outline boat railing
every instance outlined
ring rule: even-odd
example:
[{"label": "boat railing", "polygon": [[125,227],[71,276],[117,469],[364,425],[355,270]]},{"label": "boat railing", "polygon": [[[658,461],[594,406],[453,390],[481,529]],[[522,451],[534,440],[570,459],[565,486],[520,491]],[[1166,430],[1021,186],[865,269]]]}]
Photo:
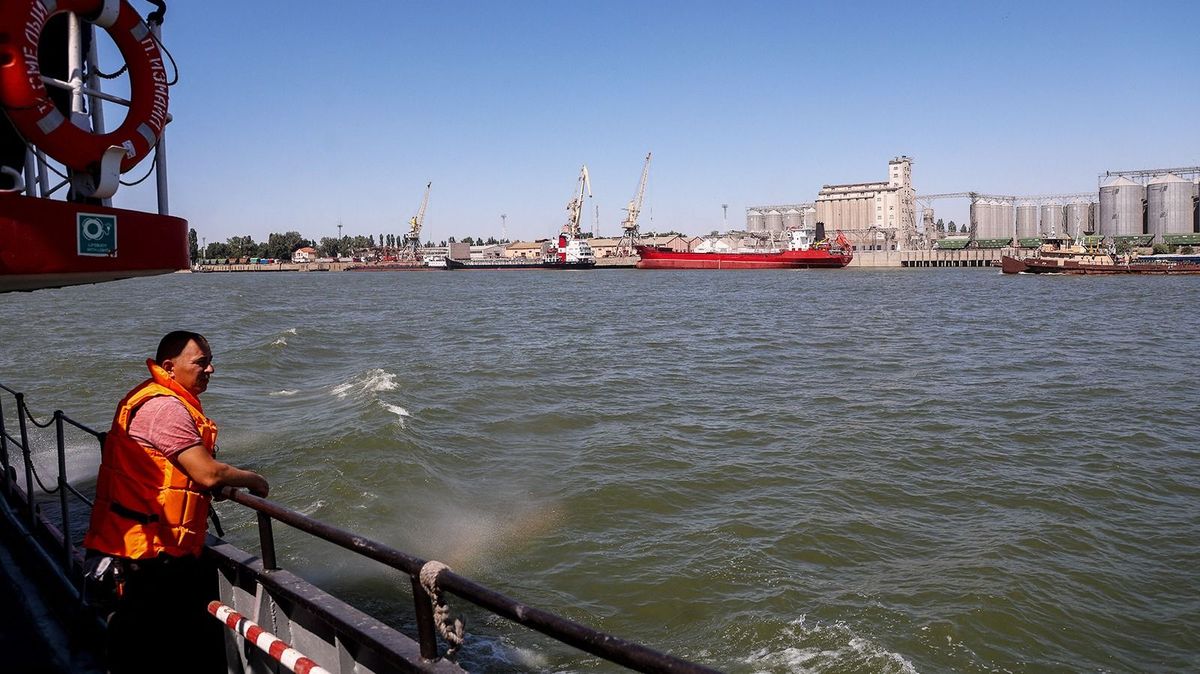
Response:
[{"label": "boat railing", "polygon": [[[437,593],[450,593],[491,613],[609,662],[640,672],[712,672],[717,671],[599,631],[546,610],[535,608],[458,574],[448,568],[315,519],[268,500],[226,487],[221,493],[228,500],[256,513],[259,550],[257,558],[211,535],[204,554],[220,569],[222,602],[248,604],[275,621],[277,608],[287,613],[281,635],[331,671],[460,671],[455,663],[439,654],[434,602],[428,589],[431,580]],[[10,523],[25,530],[21,533],[38,544],[38,558],[54,568],[42,572],[52,574],[56,591],[78,610],[86,609],[83,576],[83,550],[75,544],[83,532],[72,527],[72,503],[92,507],[92,500],[68,481],[65,434],[70,426],[94,438],[98,455],[106,436],[58,410],[48,419],[40,422],[29,409],[24,394],[0,383],[0,460],[3,464],[0,506]],[[333,597],[280,567],[276,552],[273,523],[277,522],[403,573],[410,578],[417,635],[416,641]],[[46,484],[34,465],[30,424],[43,429],[53,426],[58,474],[53,486]],[[35,487],[44,495],[58,495],[58,526],[41,510]],[[5,392],[15,401],[16,433],[7,425]],[[239,656],[246,671],[258,671],[263,665],[245,650]],[[23,490],[10,449],[18,450],[23,464]],[[332,663],[320,662],[321,654]],[[75,512],[80,520],[86,512]]]}]

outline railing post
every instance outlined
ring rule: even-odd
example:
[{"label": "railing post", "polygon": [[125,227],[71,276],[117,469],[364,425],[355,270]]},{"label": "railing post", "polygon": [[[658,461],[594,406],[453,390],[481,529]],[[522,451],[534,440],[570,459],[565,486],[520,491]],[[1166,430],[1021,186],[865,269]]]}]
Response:
[{"label": "railing post", "polygon": [[25,412],[24,393],[15,394],[17,406],[18,419],[21,436],[22,451],[25,467],[27,510],[28,526],[31,533],[36,529],[36,518],[35,514],[31,455]]},{"label": "railing post", "polygon": [[417,576],[410,576],[412,587],[421,658],[428,660],[433,660],[437,658],[438,650],[434,625],[433,604]]},{"label": "railing post", "polygon": [[260,540],[260,545],[263,570],[276,570],[280,567],[277,566],[271,519],[269,516],[261,512],[257,512],[257,517]]},{"label": "railing post", "polygon": [[56,430],[58,470],[58,488],[60,496],[60,508],[62,520],[63,542],[63,569],[68,578],[72,577],[73,563],[73,548],[68,497],[68,489],[66,471],[63,414],[62,410],[55,410],[54,415]]}]

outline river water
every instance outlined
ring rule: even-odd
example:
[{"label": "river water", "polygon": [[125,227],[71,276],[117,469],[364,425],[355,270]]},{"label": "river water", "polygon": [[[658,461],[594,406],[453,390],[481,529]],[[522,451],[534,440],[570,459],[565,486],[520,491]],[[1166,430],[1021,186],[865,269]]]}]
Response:
[{"label": "river water", "polygon": [[[1196,278],[1005,277],[989,269],[726,272],[511,272],[192,274],[0,296],[0,383],[25,391],[36,415],[59,409],[102,430],[121,394],[146,375],[141,362],[169,329],[193,329],[210,337],[217,369],[204,405],[221,426],[221,458],[265,473],[282,504],[430,559],[522,601],[708,665],[736,672],[1194,671],[1200,667],[1200,433],[1195,425],[1200,296]],[[281,564],[401,628],[410,630],[409,585],[403,578],[279,527]],[[463,663],[476,670],[583,671],[609,667],[451,600],[469,618]],[[98,460],[96,446],[72,435],[69,474],[89,486]],[[220,505],[230,540],[256,552],[254,522],[235,506]],[[48,442],[34,456],[43,476],[56,472]]]}]

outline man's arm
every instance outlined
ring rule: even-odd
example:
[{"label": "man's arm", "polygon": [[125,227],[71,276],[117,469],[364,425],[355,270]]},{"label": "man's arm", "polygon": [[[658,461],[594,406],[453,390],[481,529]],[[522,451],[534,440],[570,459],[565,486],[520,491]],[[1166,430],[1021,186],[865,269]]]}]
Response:
[{"label": "man's arm", "polygon": [[197,445],[182,451],[175,456],[175,460],[191,479],[208,492],[225,486],[247,488],[253,494],[260,497],[266,497],[269,492],[269,485],[266,479],[254,472],[238,468],[214,459],[202,445]]}]

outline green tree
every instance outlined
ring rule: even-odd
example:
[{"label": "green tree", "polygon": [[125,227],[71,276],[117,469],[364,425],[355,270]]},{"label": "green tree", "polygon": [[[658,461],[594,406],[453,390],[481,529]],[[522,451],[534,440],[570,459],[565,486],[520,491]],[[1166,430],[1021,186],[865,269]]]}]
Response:
[{"label": "green tree", "polygon": [[936,222],[935,226],[937,231],[945,231],[945,223],[940,217]]},{"label": "green tree", "polygon": [[191,228],[188,233],[188,240],[189,258],[194,263],[200,258],[199,251],[199,246],[197,238],[197,233],[195,229]]},{"label": "green tree", "polygon": [[469,245],[475,245],[475,239],[469,236],[462,239],[462,243],[465,243]]},{"label": "green tree", "polygon": [[300,233],[295,231],[289,231],[284,233],[271,233],[268,237],[264,257],[282,259],[290,259],[293,252],[304,246],[311,245],[310,241],[304,239]]}]

